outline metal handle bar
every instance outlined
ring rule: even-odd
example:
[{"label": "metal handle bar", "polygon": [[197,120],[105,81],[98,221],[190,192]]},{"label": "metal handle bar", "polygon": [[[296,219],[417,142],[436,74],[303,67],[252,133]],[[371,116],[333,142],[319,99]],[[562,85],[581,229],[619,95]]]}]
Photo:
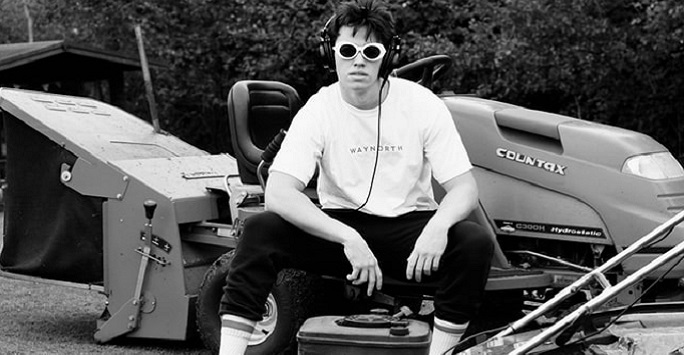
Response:
[{"label": "metal handle bar", "polygon": [[583,315],[590,313],[613,298],[622,291],[646,278],[650,273],[684,253],[684,242],[682,242],[664,254],[655,259],[648,264],[629,276],[619,283],[606,289],[600,294],[583,305],[544,331],[538,334],[519,347],[509,354],[525,354],[530,350],[544,343],[546,340],[570,326]]},{"label": "metal handle bar", "polygon": [[[684,220],[684,212],[683,210],[667,221],[653,229],[650,233],[641,238],[632,244],[626,249],[619,253],[591,272],[586,274],[568,286],[564,288],[550,300],[522,318],[513,323],[504,330],[493,337],[492,339],[500,338],[514,333],[526,325],[533,320],[546,313],[574,294],[595,279],[601,281],[605,278],[604,273],[618,266],[625,260],[644,247],[649,245],[666,233],[672,228]],[[635,275],[640,275],[643,268],[631,276]],[[659,260],[664,256],[670,254],[671,251],[655,260]]]}]

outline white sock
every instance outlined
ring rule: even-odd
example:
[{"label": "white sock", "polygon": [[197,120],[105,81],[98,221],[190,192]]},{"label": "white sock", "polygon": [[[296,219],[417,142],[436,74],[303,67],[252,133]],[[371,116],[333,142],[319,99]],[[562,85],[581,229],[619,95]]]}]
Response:
[{"label": "white sock", "polygon": [[256,324],[256,321],[246,319],[239,316],[225,314],[221,317],[222,323],[220,345],[219,355],[243,355],[245,352],[250,338]]},{"label": "white sock", "polygon": [[461,324],[452,323],[435,317],[429,355],[442,355],[458,343],[465,332],[470,322],[468,322]]}]

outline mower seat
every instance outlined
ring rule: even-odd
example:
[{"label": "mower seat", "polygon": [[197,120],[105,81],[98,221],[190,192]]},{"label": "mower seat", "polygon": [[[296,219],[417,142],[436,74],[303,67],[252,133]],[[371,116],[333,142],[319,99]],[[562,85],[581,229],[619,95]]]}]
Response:
[{"label": "mower seat", "polygon": [[237,161],[240,178],[243,184],[259,184],[257,173],[257,167],[261,161],[261,155],[268,144],[279,131],[288,128],[294,116],[301,107],[301,101],[295,89],[284,83],[273,81],[259,81],[245,80],[236,82],[230,90],[227,101],[229,122],[232,144]]}]

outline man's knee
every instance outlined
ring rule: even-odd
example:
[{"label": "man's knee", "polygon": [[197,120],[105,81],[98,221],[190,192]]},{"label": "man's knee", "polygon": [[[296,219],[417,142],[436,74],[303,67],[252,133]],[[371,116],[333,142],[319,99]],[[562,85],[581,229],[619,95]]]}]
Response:
[{"label": "man's knee", "polygon": [[494,241],[493,236],[490,236],[486,229],[474,222],[470,221],[463,221],[453,226],[450,232],[452,239],[458,241],[459,249],[463,249],[470,253],[476,253],[480,255],[490,255],[493,253],[494,245]]},{"label": "man's knee", "polygon": [[286,221],[276,213],[266,211],[253,216],[246,219],[241,233],[240,242],[256,246],[270,244],[278,240],[278,234],[282,234],[287,225]]}]

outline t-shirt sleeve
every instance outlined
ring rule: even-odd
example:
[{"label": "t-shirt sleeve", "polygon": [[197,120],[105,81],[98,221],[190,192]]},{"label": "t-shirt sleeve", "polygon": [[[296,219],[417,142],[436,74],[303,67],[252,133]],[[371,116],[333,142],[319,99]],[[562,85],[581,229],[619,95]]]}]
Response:
[{"label": "t-shirt sleeve", "polygon": [[457,131],[453,120],[451,114],[446,106],[440,99],[435,98],[432,113],[433,119],[429,123],[426,132],[425,144],[424,148],[426,157],[431,165],[433,176],[438,183],[443,183],[453,178],[469,171],[472,167],[465,148]]},{"label": "t-shirt sleeve", "polygon": [[292,123],[289,128],[280,150],[277,154],[268,172],[276,171],[288,174],[298,179],[306,185],[311,179],[322,154],[322,127],[318,100],[313,96],[307,104],[303,106],[295,116]]}]

